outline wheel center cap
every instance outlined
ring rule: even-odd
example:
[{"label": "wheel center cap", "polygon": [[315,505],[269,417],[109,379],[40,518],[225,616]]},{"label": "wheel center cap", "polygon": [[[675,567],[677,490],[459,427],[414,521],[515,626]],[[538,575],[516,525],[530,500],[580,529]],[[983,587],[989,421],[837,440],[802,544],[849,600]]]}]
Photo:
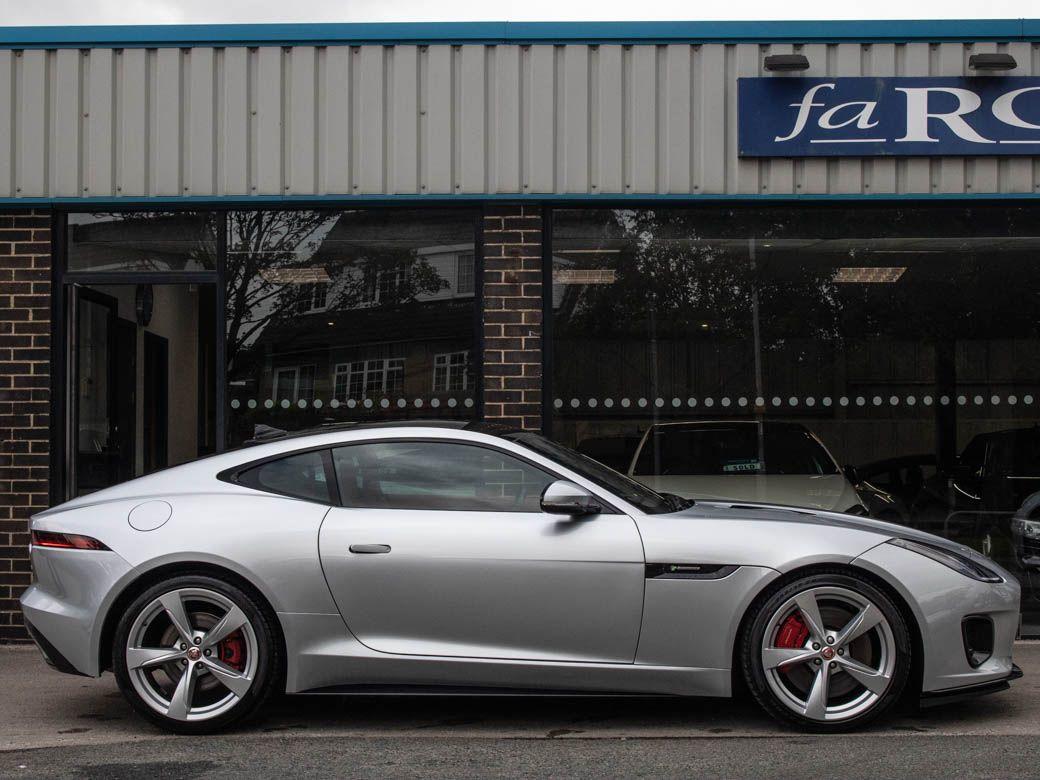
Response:
[{"label": "wheel center cap", "polygon": [[192,661],[198,661],[201,657],[202,654],[200,648],[192,646],[187,651],[187,658]]},{"label": "wheel center cap", "polygon": [[827,646],[822,649],[821,654],[824,659],[830,660],[834,657],[835,653],[834,648]]}]

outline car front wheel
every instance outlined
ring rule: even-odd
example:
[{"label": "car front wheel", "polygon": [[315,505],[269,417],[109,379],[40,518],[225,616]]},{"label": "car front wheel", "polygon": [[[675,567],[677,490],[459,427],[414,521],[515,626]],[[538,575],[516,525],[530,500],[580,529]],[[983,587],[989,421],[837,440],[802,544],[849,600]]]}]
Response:
[{"label": "car front wheel", "polygon": [[910,638],[904,619],[889,597],[864,578],[844,573],[810,575],[783,586],[761,604],[742,637],[740,651],[743,672],[750,691],[767,712],[780,720],[808,730],[826,732],[851,730],[862,726],[878,717],[898,700],[905,685],[911,661]]},{"label": "car front wheel", "polygon": [[114,635],[113,668],[122,693],[139,713],[164,729],[179,733],[203,733],[223,729],[256,713],[275,688],[278,665],[278,650],[271,621],[263,607],[251,596],[229,582],[209,576],[191,575],[176,577],[146,590],[128,607]]}]

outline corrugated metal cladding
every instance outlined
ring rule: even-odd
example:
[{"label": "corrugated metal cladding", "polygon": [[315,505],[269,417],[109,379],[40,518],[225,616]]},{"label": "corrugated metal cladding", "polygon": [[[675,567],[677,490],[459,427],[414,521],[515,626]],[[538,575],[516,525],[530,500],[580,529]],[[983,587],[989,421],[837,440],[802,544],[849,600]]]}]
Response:
[{"label": "corrugated metal cladding", "polygon": [[[737,77],[760,74],[763,54],[793,52],[792,45],[720,44],[693,45],[363,45],[23,50],[0,52],[0,197],[468,194],[496,193],[743,194],[1022,193],[1040,190],[1040,158],[993,159],[739,160],[736,151]],[[810,44],[801,48],[813,65],[807,76],[906,75],[966,75],[969,53],[1007,50],[1020,65],[1011,75],[1040,75],[1040,46],[1034,43],[922,43]]]}]

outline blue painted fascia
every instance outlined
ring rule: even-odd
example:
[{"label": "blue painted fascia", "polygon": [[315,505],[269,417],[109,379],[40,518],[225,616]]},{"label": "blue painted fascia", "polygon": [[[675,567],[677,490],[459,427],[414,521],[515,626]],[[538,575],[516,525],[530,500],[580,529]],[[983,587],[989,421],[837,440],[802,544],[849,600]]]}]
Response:
[{"label": "blue painted fascia", "polygon": [[383,43],[545,43],[788,42],[803,43],[818,42],[999,41],[1040,40],[1040,19],[981,19],[975,20],[752,21],[596,22],[469,22],[425,23],[326,23],[194,25],[132,25],[0,27],[0,48],[97,48],[305,45]]},{"label": "blue painted fascia", "polygon": [[36,197],[0,198],[0,210],[23,210],[33,208],[55,207],[65,210],[86,210],[134,208],[197,208],[202,207],[241,208],[300,207],[355,207],[388,205],[411,206],[445,206],[455,204],[478,204],[482,202],[535,202],[546,205],[617,204],[657,203],[690,204],[721,202],[741,203],[758,202],[793,203],[797,202],[974,201],[1040,201],[1040,191],[1023,193],[909,193],[887,194],[723,194],[585,194],[581,193],[539,194],[381,195],[362,196],[333,194],[317,196],[299,195],[217,196],[97,197]]}]

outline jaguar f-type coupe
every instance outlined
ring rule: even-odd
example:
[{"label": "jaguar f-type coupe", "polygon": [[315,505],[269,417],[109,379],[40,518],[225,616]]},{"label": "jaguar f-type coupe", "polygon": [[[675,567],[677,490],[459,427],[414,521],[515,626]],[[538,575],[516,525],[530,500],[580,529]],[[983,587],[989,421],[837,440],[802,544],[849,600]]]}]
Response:
[{"label": "jaguar f-type coupe", "polygon": [[771,715],[802,728],[830,732],[861,727],[903,699],[939,701],[1003,689],[1020,674],[1011,657],[1019,619],[1020,584],[998,565],[965,547],[903,527],[839,513],[760,504],[691,500],[660,493],[536,434],[475,424],[410,422],[356,425],[297,436],[272,431],[245,447],[168,469],[82,497],[38,514],[30,521],[33,582],[21,599],[26,625],[51,666],[90,677],[111,670],[134,709],[171,732],[214,732],[256,714],[272,693],[626,694],[725,697],[745,688]]}]

